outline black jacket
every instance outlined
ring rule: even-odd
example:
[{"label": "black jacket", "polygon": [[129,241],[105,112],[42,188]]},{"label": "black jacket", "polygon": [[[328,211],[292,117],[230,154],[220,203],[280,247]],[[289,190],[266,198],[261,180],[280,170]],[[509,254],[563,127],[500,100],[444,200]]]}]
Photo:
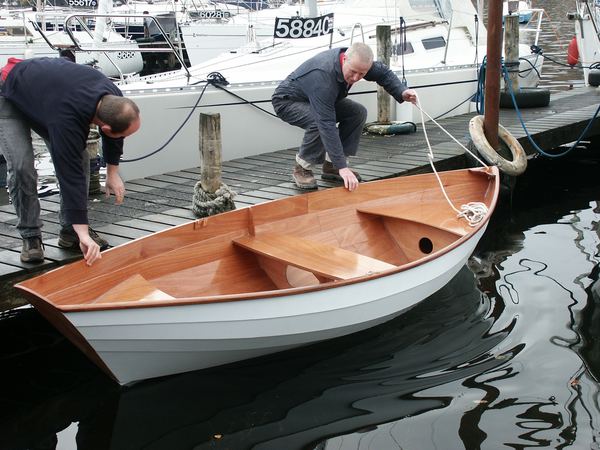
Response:
[{"label": "black jacket", "polygon": [[[20,62],[12,69],[2,87],[1,94],[18,108],[29,121],[32,128],[41,136],[50,142],[52,159],[59,184],[67,222],[74,224],[88,223],[87,210],[88,187],[82,167],[82,160],[90,127],[99,99],[108,94],[123,96],[118,87],[99,71],[91,67],[71,62],[63,58],[35,58]],[[117,165],[123,150],[123,139],[113,139],[103,135],[103,157],[107,163]]]}]

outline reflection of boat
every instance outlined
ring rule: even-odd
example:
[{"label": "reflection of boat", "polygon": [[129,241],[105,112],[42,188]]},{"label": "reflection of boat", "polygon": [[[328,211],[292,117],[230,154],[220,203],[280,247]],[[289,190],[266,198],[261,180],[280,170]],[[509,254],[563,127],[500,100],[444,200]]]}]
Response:
[{"label": "reflection of boat", "polygon": [[[0,318],[0,337],[5,342],[19,342],[8,362],[0,374],[0,382],[11,387],[0,392],[0,403],[11,406],[0,411],[0,448],[41,448],[51,435],[57,432],[62,448],[87,448],[83,443],[94,442],[96,448],[115,450],[128,449],[232,448],[238,450],[254,448],[294,449],[311,448],[309,444],[334,436],[425,413],[449,404],[446,396],[415,393],[491,370],[507,360],[494,358],[490,351],[505,339],[504,333],[489,333],[493,320],[482,320],[485,312],[471,272],[465,266],[447,285],[412,311],[379,327],[339,339],[230,367],[183,374],[119,389],[86,363],[69,344],[60,338],[33,309],[17,311],[14,324]],[[30,352],[22,351],[24,342],[36,346]],[[60,431],[70,425],[72,433]]]},{"label": "reflection of boat", "polygon": [[[268,22],[270,36],[269,40],[251,39],[244,47],[222,53],[217,57],[184,70],[144,77],[130,77],[120,88],[139,105],[144,120],[140,131],[126,140],[124,156],[126,160],[137,159],[136,164],[122,164],[120,170],[125,180],[199,166],[199,153],[192,143],[198,142],[197,116],[201,111],[221,114],[223,158],[229,160],[298,146],[302,131],[268,114],[272,112],[270,101],[274,89],[291,71],[310,57],[330,47],[346,47],[356,40],[363,40],[375,50],[377,25],[389,25],[391,34],[390,68],[418,92],[421,105],[433,117],[461,114],[474,110],[475,104],[470,101],[477,92],[479,64],[485,55],[485,31],[470,0],[399,0],[392,2],[381,0],[347,0],[319,5],[318,13],[311,13],[311,8],[284,7],[253,12],[252,33],[259,35]],[[207,45],[194,42],[194,47],[184,35],[189,52],[195,51],[197,46],[207,49],[211,42],[226,42],[223,34],[236,34],[232,38],[246,37],[246,29],[237,17],[229,23],[213,24],[209,29],[216,34],[201,37]],[[519,80],[521,87],[536,87],[543,58],[532,54],[528,45],[520,45],[521,64]],[[363,80],[352,86],[349,95],[368,109],[368,121],[377,121],[377,104],[376,85]],[[420,113],[409,104],[391,104],[390,121],[420,121]],[[215,73],[221,74],[230,84],[221,88],[205,83]],[[278,11],[287,11],[287,16],[272,17]],[[261,25],[260,17],[271,17]]]},{"label": "reflection of boat", "polygon": [[55,270],[16,285],[49,320],[113,378],[122,383],[229,363],[360,331],[393,318],[445,285],[462,267],[483,234],[497,198],[499,187],[497,168],[450,171],[440,174],[446,194],[455,205],[482,201],[489,210],[480,223],[472,227],[449,206],[434,174],[398,178],[362,184],[355,193],[338,188],[278,200],[202,219],[148,236],[108,251],[90,268],[82,261]]}]

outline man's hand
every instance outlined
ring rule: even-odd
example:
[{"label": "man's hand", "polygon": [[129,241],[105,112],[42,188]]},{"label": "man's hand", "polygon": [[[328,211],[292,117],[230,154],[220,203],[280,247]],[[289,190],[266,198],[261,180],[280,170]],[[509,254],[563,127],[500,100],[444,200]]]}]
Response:
[{"label": "man's hand", "polygon": [[123,203],[124,198],[125,194],[125,189],[124,184],[118,172],[118,166],[109,164],[107,166],[107,175],[105,187],[105,195],[107,199],[112,192],[115,196],[115,204],[119,205]]},{"label": "man's hand", "polygon": [[402,98],[404,101],[408,101],[416,105],[417,99],[417,94],[415,90],[413,89],[408,89],[402,92]]},{"label": "man's hand", "polygon": [[79,244],[85,260],[88,266],[91,266],[96,260],[101,259],[100,246],[90,237],[89,233],[89,229],[87,224],[74,224],[73,227],[79,238]]},{"label": "man's hand", "polygon": [[352,171],[347,167],[339,170],[339,174],[343,179],[345,188],[351,191],[355,190],[358,186],[359,183],[358,180]]}]

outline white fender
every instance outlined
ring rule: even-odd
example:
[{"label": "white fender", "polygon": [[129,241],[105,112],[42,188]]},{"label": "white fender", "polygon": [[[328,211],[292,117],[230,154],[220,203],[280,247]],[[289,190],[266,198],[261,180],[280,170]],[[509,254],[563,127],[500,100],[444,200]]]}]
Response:
[{"label": "white fender", "polygon": [[512,161],[506,159],[499,154],[488,142],[485,136],[483,128],[483,116],[479,115],[472,118],[469,123],[469,130],[472,141],[478,151],[487,162],[498,167],[500,170],[508,175],[517,176],[523,173],[527,166],[527,157],[521,145],[502,125],[498,124],[498,131],[499,139],[505,143],[511,151],[512,157]]}]

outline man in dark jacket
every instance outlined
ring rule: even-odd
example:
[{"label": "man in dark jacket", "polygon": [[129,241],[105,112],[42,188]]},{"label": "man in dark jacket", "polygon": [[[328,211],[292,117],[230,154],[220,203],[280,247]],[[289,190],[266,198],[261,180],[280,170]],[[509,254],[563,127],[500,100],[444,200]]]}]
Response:
[{"label": "man in dark jacket", "polygon": [[123,148],[123,138],[136,132],[140,126],[139,110],[134,102],[124,97],[115,84],[94,68],[74,63],[64,58],[36,58],[16,63],[7,75],[0,92],[0,150],[7,160],[9,192],[18,217],[17,227],[23,239],[22,262],[42,262],[44,257],[41,235],[40,205],[37,194],[37,179],[31,135],[32,129],[46,141],[53,163],[61,194],[59,247],[79,247],[89,265],[100,258],[100,248],[109,244],[88,227],[87,204],[90,166],[86,143],[91,125],[97,125],[103,140],[103,156],[107,164],[107,172],[105,192],[107,197],[113,192],[117,204],[122,204],[125,192],[124,184],[118,173],[118,166]]},{"label": "man in dark jacket", "polygon": [[293,178],[298,187],[304,189],[315,189],[317,184],[312,171],[313,165],[323,163],[322,178],[343,181],[346,188],[352,191],[358,186],[361,176],[348,168],[348,157],[356,155],[361,134],[366,121],[367,112],[364,106],[347,98],[348,92],[352,85],[362,79],[376,82],[399,102],[408,101],[416,103],[416,91],[407,88],[390,69],[381,62],[373,61],[373,52],[367,44],[355,43],[349,49],[341,48],[327,50],[309,59],[292,72],[276,89],[272,97],[272,104],[277,115],[286,122],[304,129],[305,133],[297,155]]}]

